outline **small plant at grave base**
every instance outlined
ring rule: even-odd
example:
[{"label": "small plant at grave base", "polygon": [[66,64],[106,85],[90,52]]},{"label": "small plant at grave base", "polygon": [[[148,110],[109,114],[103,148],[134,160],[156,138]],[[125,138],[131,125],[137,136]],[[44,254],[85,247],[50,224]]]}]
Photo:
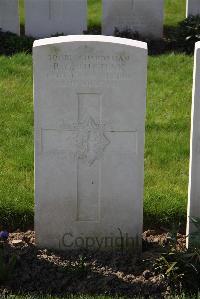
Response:
[{"label": "small plant at grave base", "polygon": [[198,217],[191,217],[190,220],[191,222],[194,226],[196,230],[194,232],[190,233],[189,237],[190,237],[191,246],[195,248],[200,248],[200,218]]},{"label": "small plant at grave base", "polygon": [[190,250],[181,251],[177,251],[176,247],[177,243],[176,238],[173,238],[174,233],[172,231],[172,241],[168,243],[170,246],[168,252],[164,253],[155,261],[153,266],[156,273],[162,274],[167,280],[170,286],[172,291],[177,292],[185,292],[191,294],[197,294],[200,290],[200,250],[194,248]]},{"label": "small plant at grave base", "polygon": [[64,272],[73,276],[74,277],[79,279],[84,277],[88,275],[89,269],[88,264],[87,266],[86,259],[81,255],[79,255],[78,260],[74,263],[70,263],[70,265],[65,268],[64,271]]},{"label": "small plant at grave base", "polygon": [[177,243],[178,239],[178,232],[180,231],[181,223],[177,224],[173,224],[172,227],[171,231],[168,234],[167,238],[169,247],[172,249],[173,252],[176,248]]},{"label": "small plant at grave base", "polygon": [[200,15],[196,15],[198,16],[190,16],[178,24],[176,35],[177,46],[183,51],[184,51],[189,54],[192,54],[194,50],[195,43],[198,41],[200,41]]},{"label": "small plant at grave base", "polygon": [[16,264],[16,257],[14,254],[12,257],[8,258],[6,258],[4,254],[4,250],[1,246],[0,248],[0,283],[4,283],[8,281],[9,280],[11,276],[13,271]]},{"label": "small plant at grave base", "polygon": [[81,255],[79,255],[79,258],[74,267],[74,274],[75,272],[76,276],[81,277],[83,277],[87,275],[89,270],[88,266],[86,262],[86,259]]}]

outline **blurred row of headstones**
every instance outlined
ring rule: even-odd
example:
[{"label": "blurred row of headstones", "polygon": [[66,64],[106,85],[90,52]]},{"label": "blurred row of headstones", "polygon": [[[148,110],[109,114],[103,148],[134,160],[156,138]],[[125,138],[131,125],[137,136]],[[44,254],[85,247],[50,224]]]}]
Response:
[{"label": "blurred row of headstones", "polygon": [[[38,38],[49,37],[55,35],[60,35],[81,34],[85,31],[87,31],[87,0],[25,0],[25,34],[28,36],[32,36]],[[161,38],[163,33],[164,0],[102,0],[102,34],[107,35],[113,35],[116,29],[120,31],[124,31],[128,30],[135,31],[145,37],[156,38]],[[0,29],[4,32],[9,31],[20,35],[19,0],[0,0]],[[200,0],[187,0],[186,16],[200,13]]]}]

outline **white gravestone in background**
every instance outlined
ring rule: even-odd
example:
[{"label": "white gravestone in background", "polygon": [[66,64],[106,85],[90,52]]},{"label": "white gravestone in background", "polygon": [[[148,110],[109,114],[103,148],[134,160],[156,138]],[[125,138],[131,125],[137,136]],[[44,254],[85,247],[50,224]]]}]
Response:
[{"label": "white gravestone in background", "polygon": [[188,203],[188,218],[187,231],[187,235],[192,232],[193,232],[195,228],[191,221],[190,217],[200,217],[200,42],[197,42],[195,48],[194,68],[193,83],[193,98],[192,105],[191,128],[190,151],[190,168],[189,183],[188,196],[189,194]]},{"label": "white gravestone in background", "polygon": [[102,30],[103,34],[110,35],[114,34],[116,28],[121,31],[128,29],[131,29],[132,31],[136,31],[145,37],[157,38],[161,38],[163,34],[163,28],[164,6],[164,0],[103,0],[103,11]]},{"label": "white gravestone in background", "polygon": [[146,43],[119,38],[99,36],[86,36],[82,35],[47,39],[36,41],[33,48],[34,74],[35,126],[35,221],[36,239],[39,246],[67,249],[80,247],[101,248],[115,247],[116,243],[120,242],[122,235],[127,245],[135,246],[142,233],[143,217],[143,176],[145,107],[146,103],[146,82],[147,52]]},{"label": "white gravestone in background", "polygon": [[200,14],[200,0],[187,0],[186,9],[186,17],[190,16],[191,15],[196,15]]},{"label": "white gravestone in background", "polygon": [[87,28],[87,0],[25,0],[25,32],[27,36],[42,37],[49,37],[53,35],[60,34],[68,35],[69,34],[82,34]]},{"label": "white gravestone in background", "polygon": [[0,30],[4,32],[11,32],[19,35],[20,34],[20,30],[19,11],[19,4],[18,0],[0,0]]}]

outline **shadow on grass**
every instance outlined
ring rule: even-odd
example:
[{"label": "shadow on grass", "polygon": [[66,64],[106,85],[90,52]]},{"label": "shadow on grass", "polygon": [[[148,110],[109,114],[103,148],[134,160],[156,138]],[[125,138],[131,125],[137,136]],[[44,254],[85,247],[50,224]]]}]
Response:
[{"label": "shadow on grass", "polygon": [[84,33],[84,34],[97,35],[101,35],[101,26],[100,25],[97,25],[93,26],[89,26],[87,31],[85,32]]},{"label": "shadow on grass", "polygon": [[21,36],[25,36],[25,28],[24,24],[20,24],[20,30]]},{"label": "shadow on grass", "polygon": [[177,30],[177,26],[171,26],[165,25],[164,27],[163,34],[166,39],[172,40],[176,40]]},{"label": "shadow on grass", "polygon": [[[118,31],[116,28],[115,35],[122,38],[128,38],[137,40],[145,42],[148,44],[148,54],[152,56],[160,55],[172,52],[175,53],[183,53],[188,54],[188,50],[184,48],[180,41],[178,37],[178,31],[179,27],[171,26],[164,26],[163,34],[163,38],[161,39],[148,39],[141,36],[138,32],[134,32],[130,30]],[[189,55],[191,55],[190,52]]]},{"label": "shadow on grass", "polygon": [[[0,31],[0,55],[10,56],[19,53],[27,53],[31,54],[32,53],[32,49],[33,43],[36,39],[32,37],[25,36],[25,30],[24,25],[21,25],[21,36],[8,32],[4,32]],[[101,35],[101,27],[99,26],[93,26],[88,29],[89,30],[83,33],[85,34]],[[59,35],[54,35],[56,36],[63,35],[61,34],[57,34]]]},{"label": "shadow on grass", "polygon": [[13,210],[9,211],[6,209],[3,208],[3,206],[0,210],[0,229],[9,230],[7,231],[12,231],[16,230],[20,228],[20,231],[25,231],[29,229],[33,229],[34,225],[34,211],[26,210],[27,211],[22,210],[18,211]]},{"label": "shadow on grass", "polygon": [[8,33],[8,32],[5,33],[0,31],[0,55],[4,55],[9,56],[19,53],[23,52],[27,53],[31,53],[32,51],[32,47],[34,40],[34,39],[29,37],[23,36],[18,36],[12,33]]},{"label": "shadow on grass", "polygon": [[[163,39],[155,40],[148,40],[139,36],[138,34],[131,31],[126,31],[118,32],[118,37],[134,39],[147,42],[148,44],[149,55],[159,55],[170,52],[185,53],[185,49],[180,45],[178,44],[177,39],[177,27],[169,26],[164,26],[164,35]],[[10,33],[6,33],[0,32],[0,55],[7,55],[9,56],[21,52],[32,53],[32,46],[35,39],[31,37],[26,37],[24,34],[24,27],[22,24],[22,34],[20,37],[14,34]],[[101,33],[101,26],[95,25],[97,26],[90,26],[88,30],[83,34],[87,34],[100,35]]]},{"label": "shadow on grass", "polygon": [[186,230],[186,227],[187,215],[184,214],[181,210],[179,214],[178,215],[176,210],[172,215],[172,211],[169,212],[171,212],[169,215],[167,214],[161,216],[160,214],[158,215],[149,211],[148,212],[144,210],[144,220],[145,218],[144,225],[144,230],[152,229],[163,228],[167,230],[171,230],[173,226],[179,228],[177,229],[180,233],[185,234]]},{"label": "shadow on grass", "polygon": [[[169,214],[167,214],[167,213],[161,216],[160,213],[157,216],[153,211],[152,213],[148,210],[144,209],[144,230],[151,229],[156,229],[160,227],[163,227],[170,230],[174,225],[176,226],[180,225],[180,232],[184,234],[185,232],[185,226],[187,218],[185,213],[181,210],[178,216],[177,211],[176,209],[173,214],[171,210]],[[12,211],[13,212],[6,211],[2,211],[0,210],[1,219],[0,220],[0,229],[6,230],[11,232],[16,230],[20,228],[20,231],[34,230],[34,212],[29,210],[25,211],[16,211],[18,212]]]}]

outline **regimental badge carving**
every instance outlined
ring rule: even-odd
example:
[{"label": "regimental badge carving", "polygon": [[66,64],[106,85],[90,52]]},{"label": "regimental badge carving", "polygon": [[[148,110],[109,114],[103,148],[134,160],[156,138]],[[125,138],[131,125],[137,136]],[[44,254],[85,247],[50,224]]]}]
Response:
[{"label": "regimental badge carving", "polygon": [[77,135],[76,140],[77,154],[77,158],[81,159],[86,160],[90,167],[96,160],[97,160],[101,158],[105,149],[109,144],[110,142],[108,138],[106,137],[104,129],[105,125],[103,124],[97,124],[93,118],[91,117],[90,117],[82,123],[77,124]]},{"label": "regimental badge carving", "polygon": [[97,123],[95,121],[91,116],[86,117],[88,118],[83,118],[83,121],[79,121],[70,125],[66,124],[62,120],[62,125],[59,130],[51,128],[52,129],[42,129],[41,132],[42,136],[41,137],[42,142],[41,147],[41,151],[48,153],[59,153],[62,155],[67,153],[75,159],[80,159],[87,163],[90,167],[96,160],[99,160],[102,156],[106,147],[110,144],[110,140],[106,137],[105,124]]}]

